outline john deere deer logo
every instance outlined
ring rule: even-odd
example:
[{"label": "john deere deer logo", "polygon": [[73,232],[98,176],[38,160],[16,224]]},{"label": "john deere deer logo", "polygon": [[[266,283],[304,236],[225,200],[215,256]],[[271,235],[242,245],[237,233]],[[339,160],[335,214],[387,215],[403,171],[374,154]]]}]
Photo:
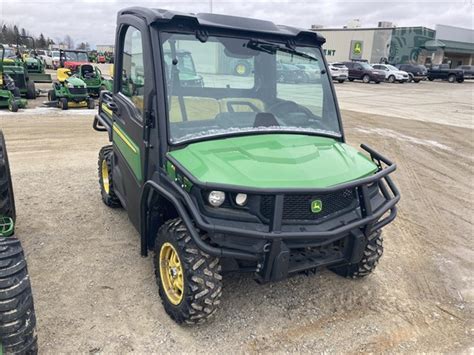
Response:
[{"label": "john deere deer logo", "polygon": [[322,202],[322,201],[318,199],[311,202],[311,210],[313,213],[317,213],[321,212],[323,207]]},{"label": "john deere deer logo", "polygon": [[359,42],[355,42],[354,45],[353,49],[353,53],[356,55],[360,55],[362,51],[362,44]]}]

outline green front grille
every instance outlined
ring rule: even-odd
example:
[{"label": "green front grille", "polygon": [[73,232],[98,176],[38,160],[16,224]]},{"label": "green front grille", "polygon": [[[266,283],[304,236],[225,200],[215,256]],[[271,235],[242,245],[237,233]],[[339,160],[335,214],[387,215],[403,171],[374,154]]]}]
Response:
[{"label": "green front grille", "polygon": [[14,223],[12,219],[8,217],[0,217],[0,237],[8,237],[12,235],[14,230]]}]

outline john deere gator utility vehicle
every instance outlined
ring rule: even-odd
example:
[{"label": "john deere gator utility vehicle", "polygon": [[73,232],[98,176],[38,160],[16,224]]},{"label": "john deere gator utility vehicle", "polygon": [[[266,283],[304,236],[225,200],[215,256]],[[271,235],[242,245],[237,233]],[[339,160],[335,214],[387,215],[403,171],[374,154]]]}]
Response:
[{"label": "john deere gator utility vehicle", "polygon": [[5,53],[3,61],[2,60],[3,65],[4,73],[8,74],[14,81],[16,87],[18,87],[20,94],[28,99],[36,99],[36,89],[34,81],[29,77],[29,75],[26,64],[23,60],[22,56],[18,51],[11,48],[5,48]]},{"label": "john deere gator utility vehicle", "polygon": [[[118,12],[113,92],[101,93],[99,108],[92,127],[107,132],[111,143],[100,150],[98,163],[99,181],[103,202],[110,207],[123,207],[141,236],[141,253],[144,257],[152,250],[159,292],[166,311],[177,323],[200,323],[214,313],[220,301],[223,274],[229,272],[248,273],[260,282],[278,281],[294,274],[327,267],[339,275],[352,278],[362,278],[374,270],[383,252],[381,229],[395,219],[399,193],[390,176],[396,167],[390,160],[363,144],[360,151],[347,145],[330,73],[321,47],[326,40],[315,32],[277,25],[268,21],[211,14],[186,14],[163,10],[134,7]],[[278,82],[277,63],[310,64],[319,68],[322,80],[304,85]],[[184,50],[194,59],[197,74],[203,77],[203,86],[189,86],[180,54]],[[225,69],[224,64],[239,58],[252,61],[253,72],[245,77]]]},{"label": "john deere gator utility vehicle", "polygon": [[90,109],[95,108],[95,104],[94,99],[89,96],[86,83],[77,76],[72,74],[71,70],[66,68],[59,68],[57,71],[57,76],[58,82],[53,83],[53,88],[48,93],[48,106],[56,106],[65,110],[69,108],[86,107]]},{"label": "john deere gator utility vehicle", "polygon": [[4,61],[5,49],[1,44],[0,46],[1,59],[0,64],[0,108],[7,107],[10,111],[15,112],[20,108],[25,108],[27,105],[27,101],[21,98],[19,89],[15,85],[14,81],[8,74],[4,72]]},{"label": "john deere gator utility vehicle", "polygon": [[29,53],[31,54],[24,59],[27,69],[29,75],[29,79],[34,82],[41,83],[52,83],[51,75],[45,73],[45,69],[46,65],[39,55],[37,54],[36,49],[35,41],[33,37],[29,36],[19,36],[17,39],[17,48],[19,48],[19,40],[21,39],[30,41],[32,45],[32,52]]},{"label": "john deere gator utility vehicle", "polygon": [[20,242],[14,235],[14,226],[16,218],[16,214],[13,190],[7,153],[3,134],[0,129],[0,354],[37,354],[36,320],[32,292],[24,253]]}]

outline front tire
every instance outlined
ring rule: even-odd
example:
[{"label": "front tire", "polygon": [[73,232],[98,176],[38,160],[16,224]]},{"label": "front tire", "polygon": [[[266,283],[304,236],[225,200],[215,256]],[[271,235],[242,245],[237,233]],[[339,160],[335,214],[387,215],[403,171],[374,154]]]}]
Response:
[{"label": "front tire", "polygon": [[370,79],[369,74],[368,76],[367,74],[363,76],[362,81],[365,83],[370,83]]},{"label": "front tire", "polygon": [[89,98],[87,102],[87,105],[88,109],[94,109],[95,107],[95,102],[93,98]]},{"label": "front tire", "polygon": [[369,237],[365,248],[363,257],[361,261],[355,264],[347,264],[339,266],[330,267],[329,269],[339,275],[347,278],[351,278],[355,279],[360,278],[367,276],[373,272],[383,254],[383,238],[380,231],[374,231]]},{"label": "front tire", "polygon": [[102,199],[105,205],[114,208],[121,207],[121,203],[119,199],[116,195],[114,191],[113,173],[113,146],[109,145],[102,148],[99,153],[98,162],[98,170],[99,182]]},{"label": "front tire", "polygon": [[395,81],[395,77],[392,75],[390,75],[388,79],[389,84],[390,83],[394,83]]},{"label": "front tire", "polygon": [[159,288],[159,292],[165,311],[177,324],[194,324],[203,323],[214,314],[219,304],[222,293],[222,281],[220,261],[218,257],[213,257],[200,250],[193,240],[184,224],[180,218],[167,221],[160,229],[155,242],[155,253],[154,260],[156,280]]},{"label": "front tire", "polygon": [[65,98],[61,98],[59,101],[61,109],[64,110],[68,110],[68,100]]},{"label": "front tire", "polygon": [[449,83],[453,83],[457,80],[456,79],[455,75],[452,74],[448,76],[448,81]]},{"label": "front tire", "polygon": [[15,354],[37,354],[36,320],[32,291],[24,253],[20,241],[14,237],[2,238],[0,240],[0,345],[2,353]]},{"label": "front tire", "polygon": [[343,79],[339,79],[338,82],[342,84],[343,83],[346,81]]}]

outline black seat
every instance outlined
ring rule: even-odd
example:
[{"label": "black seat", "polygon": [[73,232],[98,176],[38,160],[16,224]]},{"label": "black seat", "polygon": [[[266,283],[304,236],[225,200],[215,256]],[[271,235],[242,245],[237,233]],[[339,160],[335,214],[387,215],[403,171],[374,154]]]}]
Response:
[{"label": "black seat", "polygon": [[254,127],[267,127],[280,126],[276,118],[272,113],[266,112],[260,112],[256,114],[254,123]]}]

